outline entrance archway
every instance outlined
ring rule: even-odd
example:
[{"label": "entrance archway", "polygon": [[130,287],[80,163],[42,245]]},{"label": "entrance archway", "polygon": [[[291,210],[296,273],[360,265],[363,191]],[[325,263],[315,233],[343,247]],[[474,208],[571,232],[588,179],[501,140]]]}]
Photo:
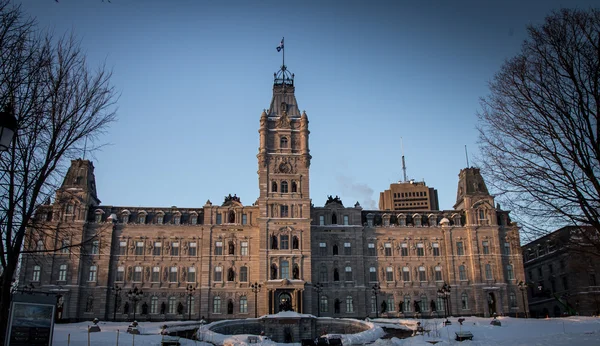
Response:
[{"label": "entrance archway", "polygon": [[286,292],[284,292],[279,295],[279,311],[293,311],[292,304],[292,299],[290,294]]},{"label": "entrance archway", "polygon": [[497,313],[496,308],[496,298],[494,293],[492,292],[491,291],[488,295],[487,299],[488,301],[488,308],[490,316],[492,316]]}]

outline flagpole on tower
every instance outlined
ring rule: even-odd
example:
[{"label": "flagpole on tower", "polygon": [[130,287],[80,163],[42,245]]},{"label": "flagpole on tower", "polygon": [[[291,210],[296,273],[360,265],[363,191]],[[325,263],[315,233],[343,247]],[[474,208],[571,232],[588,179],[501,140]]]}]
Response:
[{"label": "flagpole on tower", "polygon": [[282,37],[282,42],[281,40],[282,46],[282,62],[283,68],[285,71],[285,52],[284,37]]}]

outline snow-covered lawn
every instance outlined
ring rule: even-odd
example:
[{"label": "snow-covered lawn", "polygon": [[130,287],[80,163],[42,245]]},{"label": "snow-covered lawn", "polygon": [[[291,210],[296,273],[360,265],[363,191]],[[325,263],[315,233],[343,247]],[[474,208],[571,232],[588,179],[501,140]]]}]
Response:
[{"label": "snow-covered lawn", "polygon": [[[498,318],[503,326],[491,326],[489,318],[466,317],[462,327],[462,331],[470,331],[474,336],[473,341],[458,342],[454,340],[455,334],[461,327],[455,318],[450,318],[452,325],[444,327],[442,323],[444,319],[421,320],[425,328],[430,330],[429,335],[419,335],[406,339],[379,340],[372,345],[380,346],[395,345],[418,346],[430,346],[429,341],[439,341],[438,345],[479,345],[483,346],[500,345],[514,346],[525,345],[550,345],[561,346],[600,345],[600,318],[588,317],[573,317],[550,319],[532,319]],[[90,333],[90,345],[117,345],[117,331],[119,331],[119,345],[128,346],[136,345],[145,346],[160,346],[161,342],[160,328],[165,322],[140,323],[140,329],[143,335],[136,335],[134,340],[132,335],[126,334],[128,323],[99,322],[102,332],[96,333]],[[87,327],[91,322],[55,325],[53,346],[60,346],[67,345],[67,339],[70,334],[70,346],[86,346],[88,341]],[[380,319],[371,321],[386,327],[415,328],[415,320],[393,319]],[[247,345],[247,336],[226,336],[220,339],[231,345]],[[201,346],[210,346],[206,343],[180,339],[181,345],[186,346],[194,345]],[[277,344],[271,341],[265,341],[261,345],[300,345],[299,343],[293,344]],[[360,340],[352,340],[357,345]]]}]

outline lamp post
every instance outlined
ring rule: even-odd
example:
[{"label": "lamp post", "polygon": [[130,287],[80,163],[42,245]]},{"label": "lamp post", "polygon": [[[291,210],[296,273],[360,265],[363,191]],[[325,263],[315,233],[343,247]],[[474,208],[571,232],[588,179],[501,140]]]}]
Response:
[{"label": "lamp post", "polygon": [[376,318],[378,318],[378,313],[379,309],[378,304],[378,295],[380,292],[381,288],[379,284],[377,283],[372,286],[372,289],[373,293],[375,296],[376,305],[375,306]]},{"label": "lamp post", "polygon": [[7,151],[10,144],[17,129],[17,122],[16,118],[14,114],[14,105],[10,101],[0,112],[0,151]]},{"label": "lamp post", "polygon": [[258,316],[258,312],[257,297],[258,292],[260,292],[262,285],[256,282],[252,284],[251,285],[251,289],[255,296],[255,303],[254,307],[255,311],[255,318],[259,317]]},{"label": "lamp post", "polygon": [[323,284],[319,283],[316,283],[313,287],[313,288],[317,293],[317,309],[318,317],[320,317],[320,295],[323,290]]},{"label": "lamp post", "polygon": [[445,282],[444,282],[443,286],[437,291],[439,297],[443,299],[444,300],[445,310],[445,317],[446,321],[443,323],[447,324],[450,324],[448,317],[450,313],[449,308],[449,301],[451,290],[451,286]]},{"label": "lamp post", "polygon": [[528,318],[527,309],[527,305],[524,297],[524,293],[527,288],[527,284],[523,281],[521,281],[518,283],[518,287],[521,292],[523,305],[524,312],[525,318]]},{"label": "lamp post", "polygon": [[116,321],[116,317],[118,300],[120,296],[120,293],[122,289],[123,288],[119,287],[115,284],[113,288],[112,286],[112,289],[115,295],[114,308],[113,317],[113,321]]},{"label": "lamp post", "polygon": [[186,289],[188,297],[188,320],[191,320],[191,314],[192,310],[191,301],[193,295],[195,291],[195,286],[194,288],[191,284],[186,287]]},{"label": "lamp post", "polygon": [[134,314],[133,318],[134,322],[135,320],[137,309],[137,302],[142,299],[143,294],[142,290],[137,288],[138,287],[134,287],[133,290],[129,290],[128,295],[129,301],[130,299],[133,303],[133,310]]}]

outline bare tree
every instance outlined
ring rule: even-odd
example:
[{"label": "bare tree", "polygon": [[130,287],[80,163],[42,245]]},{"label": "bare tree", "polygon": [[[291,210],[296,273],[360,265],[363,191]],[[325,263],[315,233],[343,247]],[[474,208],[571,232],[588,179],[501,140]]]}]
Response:
[{"label": "bare tree", "polygon": [[[35,217],[38,207],[53,194],[69,160],[80,156],[86,144],[89,151],[97,148],[94,143],[116,116],[115,111],[116,94],[110,82],[111,73],[102,66],[92,72],[78,43],[73,36],[57,38],[38,30],[34,21],[24,15],[20,7],[11,5],[8,0],[0,0],[0,107],[14,113],[19,127],[8,151],[0,154],[0,260],[2,272],[0,278],[0,324],[5,326],[10,302],[10,286],[15,277],[27,229],[33,229],[56,236],[58,230],[44,230]],[[59,250],[62,245],[58,242],[47,242],[43,251],[53,252]],[[0,344],[5,339],[0,334]]]},{"label": "bare tree", "polygon": [[518,55],[506,62],[490,84],[490,94],[482,99],[482,110],[478,113],[482,170],[488,177],[488,181],[504,203],[520,218],[520,223],[525,224],[524,235],[534,238],[565,225],[591,226],[592,231],[581,232],[574,239],[587,245],[581,249],[600,257],[600,121],[600,11],[595,9],[585,11],[564,9],[551,13],[541,26],[528,28],[529,36]]}]

